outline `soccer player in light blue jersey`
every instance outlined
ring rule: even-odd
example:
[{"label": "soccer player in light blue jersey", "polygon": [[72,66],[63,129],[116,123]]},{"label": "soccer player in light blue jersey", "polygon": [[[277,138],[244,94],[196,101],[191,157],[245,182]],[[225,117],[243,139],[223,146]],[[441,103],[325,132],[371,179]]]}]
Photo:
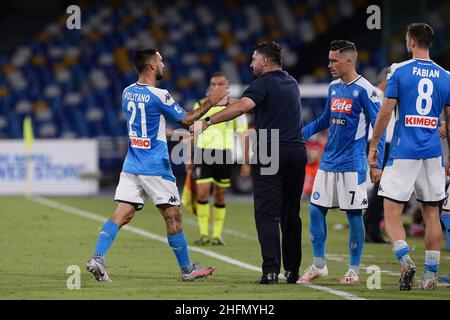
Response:
[{"label": "soccer player in light blue jersey", "polygon": [[392,65],[388,74],[385,96],[374,130],[368,158],[370,165],[374,165],[377,158],[376,146],[394,110],[396,119],[389,157],[382,176],[378,194],[384,198],[386,232],[393,246],[393,251],[402,264],[399,285],[400,290],[412,290],[416,268],[411,258],[409,246],[406,241],[406,234],[401,219],[404,203],[409,200],[414,190],[417,200],[422,203],[422,214],[426,226],[425,237],[425,253],[424,274],[420,284],[421,289],[432,290],[436,289],[436,275],[439,266],[442,232],[439,217],[439,204],[445,197],[445,172],[439,134],[439,118],[444,108],[448,118],[450,114],[450,76],[446,70],[430,60],[429,52],[434,36],[432,28],[424,23],[414,23],[407,26],[406,45],[408,52],[412,54],[412,59]]},{"label": "soccer player in light blue jersey", "polygon": [[[325,247],[327,235],[326,217],[328,209],[337,207],[345,211],[350,225],[349,244],[350,260],[348,270],[339,283],[346,285],[359,285],[359,272],[365,237],[365,233],[362,212],[368,205],[366,175],[367,177],[366,150],[369,126],[374,124],[380,107],[377,91],[368,81],[356,72],[357,49],[353,43],[345,40],[331,41],[329,56],[329,68],[332,75],[335,79],[329,86],[327,104],[323,113],[319,118],[305,127],[303,131],[305,139],[320,131],[330,128],[328,139],[313,186],[310,208],[310,238],[313,250],[313,264],[307,268],[297,283],[309,283],[314,279],[328,276],[328,270],[325,260]],[[369,170],[373,183],[380,179],[384,150],[384,137],[378,145],[379,155],[377,164]]]},{"label": "soccer player in light blue jersey", "polygon": [[141,210],[147,200],[151,199],[158,209],[166,222],[167,240],[175,255],[181,270],[181,280],[186,281],[192,281],[199,278],[205,278],[214,272],[214,267],[203,268],[191,263],[189,256],[186,238],[183,232],[179,195],[170,163],[166,139],[165,124],[166,118],[178,123],[187,128],[208,111],[228,94],[226,87],[216,87],[197,109],[187,113],[175,102],[167,90],[156,88],[156,81],[162,78],[164,66],[161,55],[156,49],[148,48],[135,51],[134,63],[139,75],[138,81],[125,88],[122,97],[122,109],[126,116],[129,139],[128,152],[125,159],[114,199],[118,204],[115,213],[102,227],[94,253],[86,265],[87,270],[93,274],[98,281],[111,281],[107,273],[104,259],[107,252],[120,229],[132,220],[136,211]]}]

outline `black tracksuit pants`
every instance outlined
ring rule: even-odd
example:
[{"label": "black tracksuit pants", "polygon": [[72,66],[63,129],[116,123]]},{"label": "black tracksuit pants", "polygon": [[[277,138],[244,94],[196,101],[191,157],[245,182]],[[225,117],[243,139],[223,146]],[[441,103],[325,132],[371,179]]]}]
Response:
[{"label": "black tracksuit pants", "polygon": [[[262,267],[263,273],[280,273],[282,255],[284,270],[299,273],[302,255],[301,244],[301,236],[302,224],[300,216],[300,201],[304,183],[306,160],[306,151],[304,145],[289,145],[280,143],[279,152],[279,171],[274,175],[261,175],[259,164],[253,167],[254,205],[254,213],[263,262]],[[280,225],[282,236],[280,249]]]}]

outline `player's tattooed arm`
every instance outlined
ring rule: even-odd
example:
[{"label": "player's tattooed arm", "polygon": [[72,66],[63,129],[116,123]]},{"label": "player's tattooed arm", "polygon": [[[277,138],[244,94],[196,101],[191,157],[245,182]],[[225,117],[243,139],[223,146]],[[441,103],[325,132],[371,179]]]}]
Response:
[{"label": "player's tattooed arm", "polygon": [[226,96],[228,95],[228,87],[218,86],[211,90],[207,98],[201,103],[200,107],[189,112],[182,118],[179,122],[182,126],[188,129],[194,122],[200,118],[210,110],[210,108],[216,105]]},{"label": "player's tattooed arm", "polygon": [[188,128],[197,120],[205,114],[213,105],[213,104],[209,98],[207,99],[206,99],[201,103],[200,107],[189,112],[187,112],[185,116],[179,122],[183,127]]},{"label": "player's tattooed arm", "polygon": [[209,124],[203,119],[202,126],[202,131],[206,130],[207,127],[211,125],[231,120],[251,111],[256,105],[254,101],[247,97],[243,97],[233,102],[226,108],[215,114],[210,117]]}]

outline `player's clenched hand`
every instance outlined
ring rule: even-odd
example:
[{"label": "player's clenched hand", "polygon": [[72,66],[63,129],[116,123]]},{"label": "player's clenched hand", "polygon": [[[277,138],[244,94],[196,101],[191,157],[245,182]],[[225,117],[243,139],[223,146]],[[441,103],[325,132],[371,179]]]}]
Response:
[{"label": "player's clenched hand", "polygon": [[370,174],[372,183],[376,183],[380,181],[382,173],[382,170],[377,168],[371,168],[370,170]]},{"label": "player's clenched hand", "polygon": [[378,150],[374,149],[369,149],[368,159],[369,167],[376,167],[378,159]]},{"label": "player's clenched hand", "polygon": [[217,104],[225,97],[229,94],[228,87],[226,86],[215,86],[210,92],[209,90],[208,97],[211,102],[213,106]]}]

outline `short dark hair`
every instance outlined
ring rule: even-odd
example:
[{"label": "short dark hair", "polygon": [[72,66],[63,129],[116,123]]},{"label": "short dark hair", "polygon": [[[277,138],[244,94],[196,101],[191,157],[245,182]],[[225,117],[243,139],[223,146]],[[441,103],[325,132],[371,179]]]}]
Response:
[{"label": "short dark hair", "polygon": [[211,78],[216,77],[224,77],[226,78],[225,74],[223,72],[219,71],[215,72],[211,75],[210,79]]},{"label": "short dark hair", "polygon": [[256,45],[254,48],[255,51],[265,56],[266,58],[280,66],[282,65],[281,50],[281,46],[275,42],[271,41],[272,42],[262,42]]},{"label": "short dark hair", "polygon": [[142,73],[147,67],[151,58],[155,56],[158,51],[157,49],[153,48],[141,48],[143,49],[139,49],[135,52],[134,59],[134,63],[135,67],[138,72],[138,73]]},{"label": "short dark hair", "polygon": [[347,51],[357,51],[356,47],[354,43],[347,40],[332,40],[330,44],[330,51],[334,51],[339,50],[340,53]]},{"label": "short dark hair", "polygon": [[407,33],[409,33],[409,36],[415,40],[420,48],[426,49],[430,48],[433,42],[434,38],[434,32],[431,26],[425,23],[412,23],[407,26]]}]

